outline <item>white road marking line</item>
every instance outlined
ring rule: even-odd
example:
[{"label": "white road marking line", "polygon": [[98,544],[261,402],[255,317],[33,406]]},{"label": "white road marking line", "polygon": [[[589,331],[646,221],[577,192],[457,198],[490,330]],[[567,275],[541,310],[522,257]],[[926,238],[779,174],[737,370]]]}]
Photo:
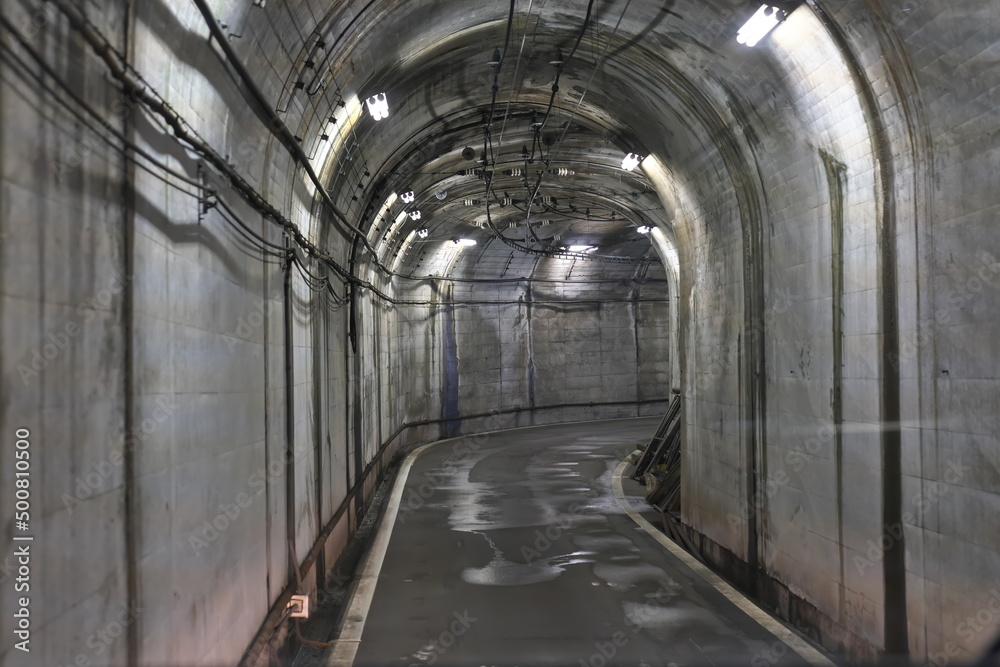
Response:
[{"label": "white road marking line", "polygon": [[835,663],[750,600],[652,525],[634,509],[625,497],[622,482],[622,474],[629,461],[621,461],[614,472],[612,482],[616,502],[641,528],[703,579],[715,588],[744,612],[808,662],[817,667],[836,667]]},{"label": "white road marking line", "polygon": [[[330,656],[326,667],[351,667],[354,662],[381,569],[398,512],[409,471],[417,457],[430,447],[461,439],[468,436],[459,436],[422,445],[407,455],[402,464],[377,533],[366,557],[362,573],[354,585],[338,638],[329,642]],[[485,435],[529,428],[544,428],[563,424],[546,424],[491,431],[474,435]],[[627,417],[618,420],[639,419],[653,419],[650,417]],[[582,423],[613,420],[588,420]]]},{"label": "white road marking line", "polygon": [[330,642],[331,649],[327,667],[351,667],[355,659],[367,617],[399,509],[408,474],[415,460],[425,449],[439,443],[435,442],[424,445],[411,452],[402,463],[377,534],[366,557],[362,573],[356,583],[338,638]]}]

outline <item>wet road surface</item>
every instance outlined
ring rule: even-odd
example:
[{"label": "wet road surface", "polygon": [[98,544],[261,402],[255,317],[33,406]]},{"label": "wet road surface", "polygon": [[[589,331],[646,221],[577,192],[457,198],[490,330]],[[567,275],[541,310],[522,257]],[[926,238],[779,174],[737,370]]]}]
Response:
[{"label": "wet road surface", "polygon": [[[744,665],[751,667],[808,663],[636,525],[614,498],[611,475],[622,459],[655,431],[658,417],[529,428],[469,437],[430,445],[414,460],[398,502],[398,509],[367,613],[353,665],[401,665],[526,666],[537,665],[685,667],[696,665]],[[640,486],[626,479],[624,489],[635,509],[644,510]]]}]

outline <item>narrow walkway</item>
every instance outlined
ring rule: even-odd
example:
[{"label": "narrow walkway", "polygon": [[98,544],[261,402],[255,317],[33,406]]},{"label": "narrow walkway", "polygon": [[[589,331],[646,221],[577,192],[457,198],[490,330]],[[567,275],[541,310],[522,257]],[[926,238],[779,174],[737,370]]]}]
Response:
[{"label": "narrow walkway", "polygon": [[[757,667],[827,662],[815,653],[801,657],[637,525],[614,497],[612,478],[622,458],[652,435],[657,418],[607,421],[520,429],[442,442],[424,448],[400,473],[406,484],[394,490],[386,511],[393,526],[381,525],[340,637],[328,654],[328,665],[419,665],[506,666],[565,665],[603,667],[620,664],[659,667],[736,664]],[[643,510],[640,486],[624,479],[633,509]]]}]

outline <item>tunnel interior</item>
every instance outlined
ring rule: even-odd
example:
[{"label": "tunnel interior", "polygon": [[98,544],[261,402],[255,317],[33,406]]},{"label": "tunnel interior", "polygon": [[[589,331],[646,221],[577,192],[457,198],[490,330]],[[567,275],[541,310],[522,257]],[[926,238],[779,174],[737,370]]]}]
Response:
[{"label": "tunnel interior", "polygon": [[[890,656],[943,666],[977,657],[1000,629],[1000,386],[1000,242],[994,174],[1000,155],[997,7],[968,0],[774,1],[778,25],[752,48],[736,37],[762,5],[741,0],[336,0],[107,0],[9,0],[0,13],[0,295],[3,434],[12,442],[0,468],[3,526],[0,614],[31,607],[32,652],[11,632],[0,638],[0,664],[270,664],[297,639],[285,609],[293,594],[312,595],[351,576],[337,567],[389,470],[417,446],[448,438],[529,426],[664,415],[675,387],[680,398],[681,498],[677,521],[696,557],[832,653],[867,662]],[[15,500],[31,504],[33,593],[28,606],[16,588]]]}]

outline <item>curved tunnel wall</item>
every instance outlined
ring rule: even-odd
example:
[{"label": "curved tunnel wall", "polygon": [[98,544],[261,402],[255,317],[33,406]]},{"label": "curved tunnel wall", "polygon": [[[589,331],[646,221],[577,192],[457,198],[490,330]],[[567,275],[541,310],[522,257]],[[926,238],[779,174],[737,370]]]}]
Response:
[{"label": "curved tunnel wall", "polygon": [[[625,277],[586,286],[432,283],[382,279],[359,253],[361,274],[397,299],[439,302],[509,300],[509,305],[391,306],[362,290],[352,326],[345,285],[318,297],[297,269],[257,256],[212,207],[129,163],[56,103],[60,93],[25,83],[7,63],[0,91],[3,167],[4,426],[32,429],[44,487],[36,497],[42,541],[74,544],[73,560],[50,548],[37,567],[55,591],[37,606],[41,664],[68,663],[80,655],[115,663],[262,660],[285,636],[267,621],[295,578],[288,540],[310,591],[338,572],[330,571],[385,465],[398,449],[467,429],[656,412],[672,383],[684,389],[684,516],[707,557],[721,567],[760,569],[774,584],[757,584],[783,613],[813,626],[828,646],[871,657],[901,639],[916,658],[969,657],[989,640],[999,618],[977,631],[965,619],[991,607],[990,574],[1000,571],[996,502],[997,252],[989,175],[997,153],[989,118],[997,103],[988,8],[929,0],[906,7],[874,1],[803,7],[744,60],[734,57],[726,20],[736,14],[670,2],[672,18],[609,63],[619,79],[652,81],[626,106],[614,94],[631,90],[603,72],[588,97],[590,120],[620,119],[650,150],[646,171],[666,211],[658,230],[677,252],[670,288]],[[316,193],[227,66],[194,3],[158,0],[87,6],[87,16],[159,93],[247,182],[344,267],[353,256],[347,229],[317,213]],[[331,72],[338,85],[357,96],[385,72],[406,72],[393,53],[373,51],[378,23],[403,8],[339,6],[326,15],[306,0],[276,8],[212,5],[230,43],[308,155],[323,156],[326,108],[292,92],[318,37],[343,33]],[[213,185],[256,234],[278,247],[285,241],[274,225],[228,192],[217,168],[199,167],[158,118],[107,85],[106,70],[54,6],[17,2],[4,9],[25,44],[5,32],[5,43],[30,65],[32,48],[118,131],[192,179]],[[330,192],[350,221],[365,224],[363,204],[352,199],[360,162],[312,165],[336,186]],[[456,14],[424,15],[414,2],[412,23],[439,27],[400,35],[394,46],[410,55],[445,39],[461,21]],[[351,94],[340,108],[332,85],[323,98],[340,120],[365,114]],[[89,641],[131,605],[135,614],[118,639]],[[619,400],[620,405],[487,414],[537,405]],[[502,33],[503,7],[462,18]],[[389,155],[393,141],[365,134],[363,154]],[[530,300],[589,298],[603,303],[553,308]],[[559,16],[567,34],[583,19],[578,8]],[[722,53],[714,68],[697,47],[707,44]],[[455,263],[456,277],[475,275],[475,264]],[[898,442],[886,441],[886,421],[899,424]],[[440,112],[445,104],[427,93],[422,102]],[[483,414],[458,425],[440,419]],[[517,258],[512,271],[539,269]],[[659,10],[642,6],[644,26]],[[676,316],[676,344],[665,334]]]}]

